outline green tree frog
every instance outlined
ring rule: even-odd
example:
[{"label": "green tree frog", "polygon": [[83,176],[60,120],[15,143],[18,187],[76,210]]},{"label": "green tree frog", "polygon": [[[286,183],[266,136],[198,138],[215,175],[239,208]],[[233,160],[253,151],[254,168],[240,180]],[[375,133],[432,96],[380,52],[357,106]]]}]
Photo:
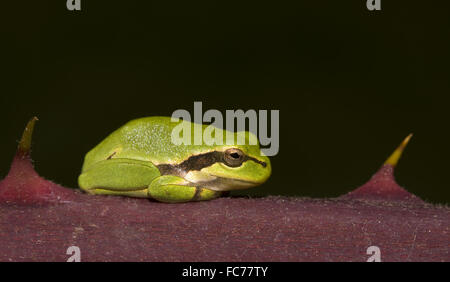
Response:
[{"label": "green tree frog", "polygon": [[[182,121],[194,127],[193,123],[168,117],[147,117],[133,120],[119,128],[86,154],[81,174],[78,179],[79,187],[86,192],[93,194],[119,195],[126,196],[152,198],[158,201],[171,203],[206,200],[218,197],[225,191],[248,188],[261,184],[267,180],[271,173],[271,166],[269,158],[261,153],[259,144],[251,145],[247,142],[243,145],[228,145],[224,140],[223,145],[208,145],[202,141],[200,145],[190,144],[174,144],[171,138],[173,129]],[[256,138],[254,134],[245,131],[246,141],[251,137]],[[225,136],[228,131],[215,128],[215,134],[220,132]],[[199,125],[203,133],[208,125]],[[238,133],[232,133],[234,137]]]}]

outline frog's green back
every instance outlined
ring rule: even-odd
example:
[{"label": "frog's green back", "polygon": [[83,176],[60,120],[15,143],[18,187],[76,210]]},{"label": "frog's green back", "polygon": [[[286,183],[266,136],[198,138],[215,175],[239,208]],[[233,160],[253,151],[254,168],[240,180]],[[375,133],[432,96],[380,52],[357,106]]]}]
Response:
[{"label": "frog's green back", "polygon": [[[112,133],[86,155],[83,167],[83,171],[87,170],[93,164],[97,162],[111,157],[118,158],[127,158],[145,161],[151,161],[154,165],[178,163],[194,155],[216,150],[224,150],[230,147],[229,145],[207,145],[203,143],[202,145],[177,145],[172,142],[171,137],[173,129],[183,121],[181,120],[172,122],[170,117],[160,117],[158,116],[141,118],[130,121]],[[235,145],[232,147],[239,147],[245,152],[256,157],[260,154],[259,145]],[[191,126],[191,134],[193,137],[194,127],[194,123],[189,123]],[[201,125],[202,133],[209,125]],[[218,131],[222,131],[225,140],[226,130],[216,129]]]}]

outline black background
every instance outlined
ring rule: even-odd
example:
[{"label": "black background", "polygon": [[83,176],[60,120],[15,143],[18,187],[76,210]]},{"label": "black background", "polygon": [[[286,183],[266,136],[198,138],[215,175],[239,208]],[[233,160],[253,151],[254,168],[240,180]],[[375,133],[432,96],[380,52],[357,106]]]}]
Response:
[{"label": "black background", "polygon": [[113,131],[130,119],[146,116],[163,115],[170,116],[174,110],[182,108],[193,112],[193,101],[203,101],[203,109],[280,110],[280,152],[272,159],[273,175],[264,186],[235,193],[249,195],[291,195],[321,197],[338,196],[364,183],[379,167],[400,142],[410,133],[414,135],[396,171],[398,183],[427,201],[450,203],[450,190],[448,186],[449,135],[448,131],[449,57],[450,20],[448,7],[443,6],[444,1],[382,1],[382,11],[367,11],[365,0],[341,1],[152,1],[82,1],[82,11],[67,11],[65,0],[2,2],[0,22],[1,39],[0,130],[0,177],[6,175],[19,138],[27,121],[35,114],[40,120],[35,130],[33,157],[37,171],[47,178],[70,187],[77,187],[77,179],[85,153]]}]

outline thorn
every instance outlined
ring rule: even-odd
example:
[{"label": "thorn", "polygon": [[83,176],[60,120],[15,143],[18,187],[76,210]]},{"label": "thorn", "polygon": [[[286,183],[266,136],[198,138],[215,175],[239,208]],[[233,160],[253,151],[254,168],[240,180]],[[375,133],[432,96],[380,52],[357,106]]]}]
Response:
[{"label": "thorn", "polygon": [[33,116],[27,124],[24,131],[18,146],[17,152],[11,164],[10,170],[6,177],[0,181],[0,205],[4,203],[8,203],[16,205],[42,205],[54,203],[65,203],[73,201],[77,196],[73,190],[64,187],[42,178],[34,169],[30,155],[32,136],[35,123],[39,118]]},{"label": "thorn", "polygon": [[384,165],[388,164],[394,167],[396,166],[406,146],[410,140],[413,134],[412,133],[408,135],[396,149],[385,162]]},{"label": "thorn", "polygon": [[420,198],[409,192],[404,188],[398,185],[399,184],[395,181],[394,172],[395,168],[405,148],[413,134],[409,134],[389,157],[381,167],[370,179],[370,180],[361,186],[341,197],[357,199],[377,199],[385,201],[398,200],[423,202]]},{"label": "thorn", "polygon": [[35,115],[29,122],[28,122],[18,146],[18,153],[19,153],[23,155],[29,155],[29,154],[31,147],[32,136],[35,123],[38,119]]}]

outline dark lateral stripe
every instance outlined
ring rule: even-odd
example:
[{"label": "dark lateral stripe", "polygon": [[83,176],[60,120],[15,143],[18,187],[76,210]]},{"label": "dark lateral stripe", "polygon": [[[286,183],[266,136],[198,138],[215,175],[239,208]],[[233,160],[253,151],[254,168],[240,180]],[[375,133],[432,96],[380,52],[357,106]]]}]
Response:
[{"label": "dark lateral stripe", "polygon": [[[192,170],[194,171],[198,171],[206,167],[213,165],[214,163],[221,162],[226,164],[224,158],[224,152],[214,151],[213,152],[203,153],[205,154],[195,155],[190,157],[181,163],[177,165],[167,164],[161,164],[157,166],[160,171],[161,175],[165,175],[169,174],[182,176],[186,173]],[[265,167],[268,165],[264,162],[249,156],[244,155],[243,163],[249,160],[253,161]]]},{"label": "dark lateral stripe", "polygon": [[203,188],[196,187],[195,193],[191,200],[192,201],[197,201],[199,200],[202,189]]}]

